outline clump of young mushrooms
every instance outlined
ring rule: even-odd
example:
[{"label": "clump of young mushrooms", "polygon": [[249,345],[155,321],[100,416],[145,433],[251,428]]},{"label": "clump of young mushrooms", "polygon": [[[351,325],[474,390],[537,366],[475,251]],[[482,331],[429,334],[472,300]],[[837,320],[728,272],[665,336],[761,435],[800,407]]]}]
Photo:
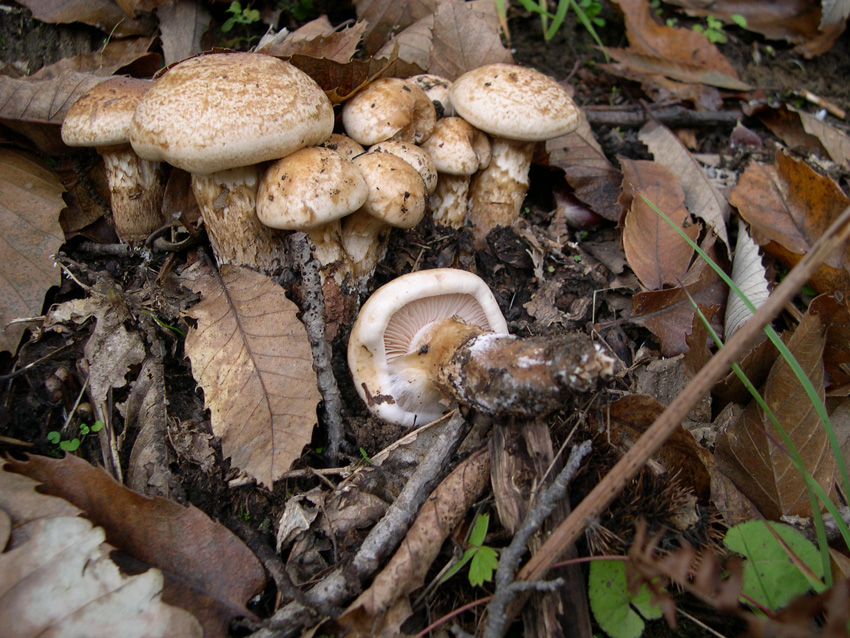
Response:
[{"label": "clump of young mushrooms", "polygon": [[351,331],[348,347],[348,362],[354,385],[370,411],[388,421],[406,426],[425,425],[460,403],[492,416],[515,416],[527,418],[543,415],[562,407],[574,393],[592,390],[613,372],[614,359],[583,333],[570,333],[554,337],[521,338],[508,334],[507,325],[493,294],[480,277],[465,271],[450,269],[433,269],[403,275],[382,286],[364,303]]}]

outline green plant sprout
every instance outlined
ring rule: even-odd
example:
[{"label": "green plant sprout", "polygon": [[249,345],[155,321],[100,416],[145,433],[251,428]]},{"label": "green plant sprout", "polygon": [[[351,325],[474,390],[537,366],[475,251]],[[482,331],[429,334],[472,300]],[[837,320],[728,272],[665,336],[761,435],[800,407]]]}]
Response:
[{"label": "green plant sprout", "polygon": [[[691,28],[696,31],[701,33],[706,36],[709,41],[714,44],[723,43],[727,43],[727,38],[724,29],[724,25],[722,21],[710,15],[706,17],[706,25],[696,24]],[[739,14],[733,14],[730,18],[735,24],[743,28],[747,27],[747,22],[745,17]]]},{"label": "green plant sprout", "polygon": [[479,514],[476,518],[469,536],[468,547],[459,561],[452,566],[443,576],[440,582],[444,582],[456,574],[469,562],[468,580],[471,586],[479,586],[492,580],[493,574],[498,565],[498,549],[483,545],[489,524],[489,514]]},{"label": "green plant sprout", "polygon": [[146,311],[142,311],[142,313],[152,319],[156,324],[165,329],[170,330],[178,334],[182,337],[186,338],[186,333],[180,329],[174,326],[168,324],[164,322],[160,319],[154,315]]},{"label": "green plant sprout", "polygon": [[103,421],[97,420],[90,427],[84,423],[79,426],[79,436],[69,440],[62,440],[60,431],[52,431],[47,434],[47,440],[54,445],[57,445],[60,450],[67,452],[75,452],[89,433],[96,433],[103,429],[104,425]]},{"label": "green plant sprout", "polygon": [[288,12],[296,21],[303,22],[314,18],[318,15],[312,0],[281,0],[278,6]]},{"label": "green plant sprout", "polygon": [[243,8],[241,4],[238,0],[234,0],[228,7],[227,12],[233,14],[224,23],[221,27],[221,31],[226,33],[232,30],[236,24],[247,26],[254,24],[260,20],[260,11],[250,8],[250,6]]},{"label": "green plant sprout", "polygon": [[[572,8],[577,19],[588,32],[596,43],[602,50],[605,60],[609,60],[603,44],[594,26],[604,26],[605,22],[599,15],[602,9],[601,0],[559,0],[554,14],[548,12],[545,0],[518,0],[524,9],[540,16],[545,41],[550,41],[561,27],[568,13]],[[507,25],[507,9],[505,0],[495,0],[497,9],[502,25]]]}]

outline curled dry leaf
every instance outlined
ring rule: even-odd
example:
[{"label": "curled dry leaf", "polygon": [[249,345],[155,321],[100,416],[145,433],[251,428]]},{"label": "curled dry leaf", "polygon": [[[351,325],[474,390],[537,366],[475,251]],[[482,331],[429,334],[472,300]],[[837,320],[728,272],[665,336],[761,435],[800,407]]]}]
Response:
[{"label": "curled dry leaf", "polygon": [[350,61],[355,54],[367,25],[364,21],[360,21],[351,26],[341,30],[336,30],[330,23],[326,16],[322,16],[298,28],[280,42],[274,42],[262,47],[261,51],[266,54],[281,57],[299,54],[319,59],[323,58],[344,64]]},{"label": "curled dry leaf", "polygon": [[36,19],[48,23],[62,23],[67,24],[79,22],[96,27],[107,33],[114,29],[113,37],[121,37],[149,33],[151,29],[150,24],[142,19],[132,19],[134,14],[127,14],[112,0],[85,0],[85,2],[65,2],[54,0],[22,0],[20,4],[27,7]]},{"label": "curled dry leaf", "polygon": [[202,301],[188,312],[198,321],[198,327],[187,334],[185,347],[192,364],[193,374],[204,391],[206,405],[210,409],[213,432],[221,438],[223,453],[232,463],[268,487],[300,457],[303,448],[310,442],[316,419],[316,406],[321,398],[312,364],[312,352],[303,326],[296,316],[298,308],[286,298],[284,290],[269,277],[244,268],[224,266],[218,278],[209,267],[197,267],[182,276],[202,297]]},{"label": "curled dry leaf", "polygon": [[690,246],[640,195],[645,197],[677,225],[693,240],[699,235],[699,226],[693,223],[685,206],[685,196],[676,178],[667,168],[656,162],[627,160],[623,158],[621,162],[623,173],[623,191],[619,201],[626,211],[624,219],[623,243],[629,265],[646,288],[650,290],[659,290],[668,285],[677,285],[685,276],[694,252]]},{"label": "curled dry leaf", "polygon": [[826,346],[824,352],[824,364],[831,383],[831,388],[845,388],[850,385],[850,300],[845,296],[840,296],[833,294],[824,294],[814,298],[809,307],[809,312],[818,315],[826,328]]},{"label": "curled dry leaf", "polygon": [[[782,152],[775,154],[775,166],[754,162],[749,165],[730,194],[730,202],[750,225],[753,240],[791,269],[850,203],[838,185],[832,180],[817,173],[804,162],[795,160]],[[810,284],[820,292],[839,292],[850,296],[850,245],[832,253],[811,279]]]},{"label": "curled dry leaf", "polygon": [[6,467],[40,483],[39,492],[64,499],[80,509],[89,520],[104,529],[108,543],[142,565],[156,568],[147,571],[163,574],[162,601],[190,611],[202,624],[206,638],[225,638],[232,617],[252,615],[244,607],[249,598],[262,590],[265,581],[263,569],[256,557],[236,536],[193,506],[186,507],[165,499],[142,496],[117,483],[103,470],[92,466],[74,455],[60,460],[34,456],[26,462],[12,461]]},{"label": "curled dry leaf", "polygon": [[355,0],[354,4],[358,21],[366,21],[368,26],[364,36],[364,46],[366,54],[373,54],[389,39],[391,34],[399,32],[420,19],[435,12],[439,4],[439,0],[421,0],[413,2],[400,2],[396,0]]},{"label": "curled dry leaf", "polygon": [[850,162],[850,137],[827,122],[810,113],[797,109],[790,105],[776,109],[766,109],[759,113],[759,117],[772,132],[783,141],[786,146],[802,153],[815,153],[824,158],[828,157],[841,166],[846,168]]},{"label": "curled dry leaf", "polygon": [[585,117],[581,117],[578,128],[572,133],[545,142],[550,164],[564,170],[567,182],[573,188],[575,197],[588,206],[592,211],[610,221],[619,221],[622,210],[618,200],[622,178],[620,172],[607,158],[593,135],[590,125]]},{"label": "curled dry leaf", "polygon": [[442,481],[423,505],[402,544],[385,568],[376,576],[371,587],[362,593],[349,607],[339,620],[344,625],[365,635],[371,635],[370,628],[394,603],[422,585],[431,564],[437,556],[444,541],[475,501],[486,486],[489,478],[489,454],[487,448],[482,448],[470,456]]},{"label": "curled dry leaf", "polygon": [[178,0],[171,4],[167,4],[159,8],[157,12],[165,67],[192,56],[204,50],[201,39],[206,32],[211,21],[211,16],[209,12],[202,4],[188,0]]},{"label": "curled dry leaf", "polygon": [[64,234],[59,223],[59,213],[65,206],[62,196],[64,190],[57,176],[32,155],[8,149],[0,149],[0,231],[4,239],[0,248],[0,349],[15,353],[26,324],[8,324],[14,319],[40,315],[47,290],[61,282],[59,270],[55,266],[52,258],[64,241]]},{"label": "curled dry leaf", "polygon": [[[784,515],[811,516],[811,509],[804,480],[792,465],[792,461],[772,423],[755,401],[751,401],[741,417],[733,422],[718,435],[715,458],[719,467],[768,519],[777,520]],[[835,465],[825,430],[812,404],[786,362],[780,358],[774,364],[761,394],[799,453],[806,468],[828,495],[834,493]],[[788,346],[817,391],[820,402],[824,399],[824,371],[822,355],[825,342],[821,320],[813,314],[806,314],[789,341]]]},{"label": "curled dry leaf", "polygon": [[728,249],[729,245],[726,223],[729,213],[729,205],[725,198],[710,181],[701,166],[689,151],[668,128],[651,120],[639,131],[639,139],[646,144],[656,161],[666,167],[680,180],[685,196],[685,205],[688,211],[704,220]]},{"label": "curled dry leaf", "polygon": [[0,468],[0,547],[9,548],[0,555],[0,623],[7,638],[22,638],[44,635],[84,635],[92,638],[117,636],[174,636],[199,637],[204,634],[198,621],[188,612],[164,603],[162,599],[164,583],[162,571],[153,568],[132,576],[122,573],[110,556],[115,547],[106,544],[104,530],[79,515],[81,511],[65,500],[37,492],[38,481],[7,471],[3,462]]},{"label": "curled dry leaf", "polygon": [[429,14],[407,27],[396,37],[390,40],[375,54],[375,58],[384,58],[389,56],[396,47],[399,59],[426,69],[430,68],[434,22],[434,15]]},{"label": "curled dry leaf", "polygon": [[[732,268],[731,277],[733,281],[753,306],[757,309],[767,300],[770,291],[758,247],[752,239],[743,221],[739,217],[738,234]],[[724,337],[727,341],[735,331],[753,315],[747,304],[730,288],[727,303],[724,330]]]}]

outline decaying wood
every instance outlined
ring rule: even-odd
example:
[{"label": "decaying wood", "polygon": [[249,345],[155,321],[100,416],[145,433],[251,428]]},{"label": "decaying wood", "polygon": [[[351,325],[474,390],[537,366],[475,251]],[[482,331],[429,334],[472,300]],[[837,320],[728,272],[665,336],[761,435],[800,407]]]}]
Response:
[{"label": "decaying wood", "polygon": [[625,127],[640,127],[653,119],[671,128],[686,128],[723,125],[733,126],[745,117],[742,111],[738,109],[731,109],[719,111],[698,111],[680,106],[653,108],[653,105],[648,105],[648,109],[633,106],[623,107],[586,107],[583,111],[589,123],[593,125],[601,125]]},{"label": "decaying wood", "polygon": [[[517,579],[531,581],[540,580],[576,541],[586,528],[588,522],[598,518],[625,486],[660,448],[705,393],[729,371],[732,362],[748,350],[765,327],[799,291],[817,269],[837,247],[843,244],[850,235],[850,208],[849,206],[816,243],[811,250],[793,269],[753,317],[738,330],[729,341],[688,384],[684,390],[675,398],[656,421],[573,511],[569,517],[555,529],[545,544],[520,571]],[[521,599],[517,599],[507,608],[507,619],[514,618],[521,608]]]}]

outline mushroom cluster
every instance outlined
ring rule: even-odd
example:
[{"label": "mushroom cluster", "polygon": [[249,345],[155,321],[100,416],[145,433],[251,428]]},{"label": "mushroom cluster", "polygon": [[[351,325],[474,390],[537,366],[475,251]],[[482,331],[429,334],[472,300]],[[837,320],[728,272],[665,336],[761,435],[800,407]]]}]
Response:
[{"label": "mushroom cluster", "polygon": [[308,231],[325,272],[333,271],[339,283],[348,275],[362,291],[384,254],[391,229],[415,227],[430,208],[436,223],[455,228],[470,225],[480,248],[492,227],[511,224],[517,217],[528,185],[528,170],[535,142],[566,133],[576,127],[579,113],[564,89],[541,73],[515,65],[491,64],[466,73],[453,82],[433,75],[375,79],[342,105],[340,119],[345,135],[334,133],[334,108],[317,82],[288,62],[260,53],[214,53],[183,60],[153,81],[118,78],[103,83],[71,108],[62,129],[67,144],[95,146],[105,158],[112,188],[114,222],[120,237],[129,241],[141,240],[163,223],[159,202],[162,194],[161,162],[187,171],[218,263],[244,265],[275,275],[286,266],[286,244],[280,230]]},{"label": "mushroom cluster", "polygon": [[432,269],[402,275],[381,287],[365,302],[353,326],[348,343],[348,363],[354,386],[370,411],[385,420],[408,427],[430,422],[459,403],[492,416],[517,416],[527,418],[545,415],[563,406],[574,393],[590,391],[613,373],[614,359],[583,333],[570,333],[551,337],[519,338],[510,334],[496,299],[483,280],[469,272],[451,269]]}]

